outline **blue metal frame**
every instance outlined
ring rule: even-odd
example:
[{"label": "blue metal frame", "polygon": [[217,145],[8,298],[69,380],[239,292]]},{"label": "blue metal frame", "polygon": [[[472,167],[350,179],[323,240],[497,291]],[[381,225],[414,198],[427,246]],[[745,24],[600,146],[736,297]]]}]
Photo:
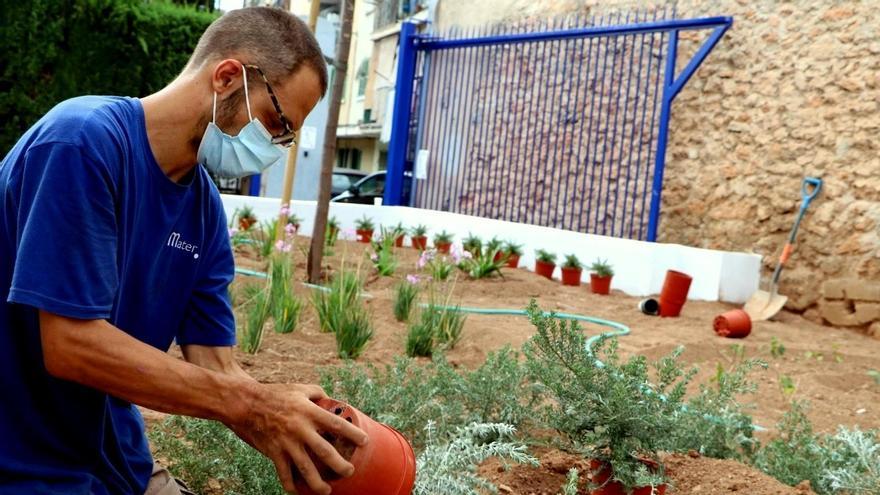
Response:
[{"label": "blue metal frame", "polygon": [[[469,196],[470,206],[461,208],[461,213],[497,215],[494,210],[503,209],[511,220],[554,224],[568,221],[566,200],[572,175],[572,165],[589,168],[589,173],[575,179],[572,193],[582,195],[574,228],[604,234],[634,237],[654,242],[657,238],[671,106],[673,101],[732,24],[731,17],[711,17],[696,19],[657,19],[656,11],[654,21],[638,22],[645,17],[635,16],[635,22],[609,26],[565,27],[556,23],[541,32],[510,32],[502,34],[495,30],[484,36],[480,31],[465,33],[451,31],[448,36],[418,35],[414,23],[404,23],[401,28],[391,136],[384,204],[403,205],[403,183],[410,137],[414,137],[416,148],[442,146],[443,129],[461,132],[464,125],[472,126],[473,132],[460,136],[455,145],[440,149],[437,156],[432,156],[429,177],[438,176],[434,184],[413,184],[412,194],[430,194],[435,200],[430,207],[439,208],[435,203],[455,203],[460,195],[474,192],[463,189],[474,180],[482,187],[480,197]],[[525,179],[529,189],[499,198],[497,178],[488,171],[489,161],[476,166],[477,159],[492,160],[500,153],[497,142],[481,150],[482,156],[471,156],[470,142],[482,143],[485,131],[499,125],[510,127],[500,114],[510,111],[512,94],[497,98],[498,71],[487,70],[485,64],[474,65],[489,53],[491,64],[505,60],[516,49],[508,48],[503,54],[466,50],[514,44],[538,42],[542,52],[548,46],[554,45],[561,50],[570,49],[571,41],[598,37],[597,52],[592,55],[593,45],[574,44],[587,53],[586,83],[592,82],[593,99],[587,117],[585,108],[578,124],[565,124],[556,116],[552,125],[579,125],[582,139],[585,126],[589,141],[578,145],[576,159],[574,152],[558,149],[562,135],[557,135],[548,142],[541,141],[548,156],[535,156],[536,160],[546,159],[560,168],[551,170],[565,191],[551,204],[543,199],[541,190],[532,191],[533,180]],[[492,170],[510,177],[533,176],[538,167],[521,171],[519,159],[526,123],[519,129],[501,129],[505,138],[500,141],[511,144],[516,152],[515,164],[491,162]],[[675,74],[679,31],[713,30],[679,75]],[[649,62],[644,97],[640,93],[643,77],[642,53],[645,49],[644,36],[650,36],[652,50],[657,34],[667,41],[665,58],[652,78],[654,62]],[[612,74],[608,78],[609,37],[632,36],[632,43],[624,42],[622,50],[630,49],[619,68],[617,51],[611,58]],[[471,103],[477,91],[472,82],[477,74],[488,76],[494,83],[479,102],[479,112]],[[618,84],[615,106],[609,97],[594,101],[597,87],[603,92]],[[441,73],[434,75],[431,53],[446,50],[448,57],[446,61],[437,60]],[[542,196],[530,209],[515,203],[522,193],[527,197]],[[566,67],[563,59],[561,73],[581,80],[581,67]],[[559,97],[560,108],[568,108],[572,93],[582,88],[567,86],[568,93]],[[426,111],[429,99],[436,101],[438,94],[451,108],[432,108]],[[415,71],[420,66],[421,72],[418,102],[413,101]],[[630,94],[635,58],[639,60],[635,98]],[[545,77],[542,64],[532,78],[559,78],[559,68]],[[418,117],[416,136],[411,136],[410,128],[414,103]],[[647,230],[644,223],[648,181],[651,188]],[[621,187],[624,195],[622,206],[626,218],[616,219]],[[653,143],[656,130],[656,146],[649,145],[642,167],[642,143]],[[650,121],[646,122],[651,99],[649,95],[656,79]],[[548,117],[542,117],[538,136],[544,136]],[[517,73],[512,76],[514,87],[526,80]],[[640,35],[640,53],[636,56],[634,35]],[[657,98],[661,93],[659,122],[656,118]],[[459,92],[466,95],[465,99],[449,98]],[[592,198],[595,187],[599,188],[595,206]],[[624,153],[626,140],[630,143],[627,159]],[[594,124],[593,113],[596,105],[600,106]],[[466,110],[477,113],[472,117],[466,117]],[[467,170],[462,170],[463,164],[473,162]],[[584,197],[589,179],[589,198]],[[576,204],[572,204],[571,216],[575,215]],[[529,106],[534,105],[536,98],[531,96]],[[606,180],[617,181],[613,188]],[[441,178],[452,176],[448,184]],[[491,192],[485,192],[487,179]],[[456,70],[463,63],[467,70]],[[544,213],[545,207],[557,210]],[[605,178],[607,161],[609,179]],[[611,225],[605,224],[611,214]],[[601,132],[605,142],[599,143]],[[480,201],[496,201],[492,205]],[[423,134],[429,142],[423,144]],[[637,215],[641,219],[636,229]],[[562,208],[557,207],[562,197]]]},{"label": "blue metal frame", "polygon": [[414,82],[414,73],[416,65],[415,35],[416,29],[415,24],[407,22],[401,26],[399,41],[398,70],[396,80],[392,121],[391,136],[389,144],[387,170],[383,203],[389,205],[403,205],[403,192],[407,147],[409,138]]}]

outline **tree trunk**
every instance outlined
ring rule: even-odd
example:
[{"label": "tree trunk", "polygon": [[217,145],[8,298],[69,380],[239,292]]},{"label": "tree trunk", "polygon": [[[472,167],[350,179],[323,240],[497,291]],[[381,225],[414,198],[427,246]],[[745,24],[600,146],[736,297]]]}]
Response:
[{"label": "tree trunk", "polygon": [[321,268],[325,243],[325,237],[332,183],[332,172],[335,160],[336,144],[336,134],[341,101],[343,93],[350,47],[354,8],[353,0],[342,0],[341,4],[342,16],[341,28],[335,56],[335,70],[330,105],[328,113],[324,139],[324,147],[319,187],[319,191],[309,254],[308,269],[309,283],[318,284],[323,276]]}]

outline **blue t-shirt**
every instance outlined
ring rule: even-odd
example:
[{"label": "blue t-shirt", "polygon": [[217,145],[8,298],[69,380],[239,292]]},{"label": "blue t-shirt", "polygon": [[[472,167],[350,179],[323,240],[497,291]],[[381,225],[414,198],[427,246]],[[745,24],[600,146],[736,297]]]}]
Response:
[{"label": "blue t-shirt", "polygon": [[134,405],[97,390],[50,376],[43,363],[37,309],[77,319],[105,319],[135,338],[165,352],[175,339],[180,345],[234,346],[234,319],[226,291],[235,270],[219,193],[201,165],[179,184],[172,181],[160,169],[149,146],[142,105],[138,99],[88,96],[61,102],[30,129],[0,163],[0,495],[11,494],[143,494],[153,466],[141,416]]}]

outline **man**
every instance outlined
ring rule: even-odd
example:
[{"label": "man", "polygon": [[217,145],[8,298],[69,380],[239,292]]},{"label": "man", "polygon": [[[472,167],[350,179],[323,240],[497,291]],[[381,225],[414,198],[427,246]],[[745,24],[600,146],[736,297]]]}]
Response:
[{"label": "man", "polygon": [[[233,261],[222,204],[207,171],[231,177],[255,173],[280,160],[302,122],[326,91],[327,75],[320,48],[302,21],[278,9],[254,8],[228,12],[206,29],[183,72],[164,89],[143,99],[88,96],[62,102],[28,130],[0,165],[0,494],[180,494],[169,474],[153,465],[137,404],[159,411],[218,420],[273,461],[285,490],[293,491],[292,470],[296,470],[317,493],[330,493],[310,458],[310,454],[344,477],[354,470],[320,435],[329,431],[362,445],[368,440],[362,431],[311,402],[325,394],[313,385],[267,386],[254,381],[233,361],[234,321],[226,290],[233,277]],[[166,352],[174,339],[181,346],[185,361],[170,357]]]}]

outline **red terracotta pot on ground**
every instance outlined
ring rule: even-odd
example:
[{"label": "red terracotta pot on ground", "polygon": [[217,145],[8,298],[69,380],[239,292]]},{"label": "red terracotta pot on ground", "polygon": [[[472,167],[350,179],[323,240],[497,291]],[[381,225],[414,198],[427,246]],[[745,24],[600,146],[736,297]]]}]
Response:
[{"label": "red terracotta pot on ground", "polygon": [[241,231],[246,231],[256,222],[248,218],[239,218],[239,226]]},{"label": "red terracotta pot on ground", "polygon": [[434,244],[437,250],[441,253],[449,254],[451,247],[451,243],[447,243],[439,242]]},{"label": "red terracotta pot on ground", "polygon": [[403,247],[404,237],[405,236],[401,235],[395,238],[395,247]]},{"label": "red terracotta pot on ground", "polygon": [[358,242],[364,243],[368,243],[372,241],[373,230],[363,230],[359,229],[355,231],[357,232]]},{"label": "red terracotta pot on ground", "polygon": [[[347,442],[331,442],[355,468],[354,474],[348,478],[339,478],[333,471],[319,463],[317,464],[322,476],[332,488],[333,495],[410,495],[415,482],[415,457],[411,446],[401,434],[392,428],[377,422],[358,410],[344,403],[327,398],[316,401],[319,406],[344,418],[365,432],[370,439],[365,447],[356,447]],[[315,495],[302,478],[295,475],[295,484],[298,495]]]},{"label": "red terracotta pot on ground", "polygon": [[562,284],[569,286],[581,286],[582,268],[571,268],[561,267],[562,279]]},{"label": "red terracotta pot on ground", "polygon": [[512,255],[511,253],[508,258],[507,263],[507,267],[513,268],[517,268],[519,263],[519,258],[521,258],[517,255]]},{"label": "red terracotta pot on ground", "polygon": [[421,250],[425,250],[427,245],[427,236],[415,236],[411,238],[413,248]]},{"label": "red terracotta pot on ground", "polygon": [[555,264],[551,263],[544,262],[536,259],[535,266],[535,273],[549,279],[551,279],[556,266]]},{"label": "red terracotta pot on ground", "polygon": [[592,293],[603,295],[607,295],[610,294],[610,288],[612,277],[610,276],[605,277],[601,277],[594,273],[590,273],[590,284]]},{"label": "red terracotta pot on ground", "polygon": [[749,315],[744,310],[736,309],[723,313],[715,318],[713,324],[716,334],[722,337],[733,338],[744,338],[750,334],[752,325]]},{"label": "red terracotta pot on ground", "polygon": [[[600,487],[591,492],[591,495],[626,495],[627,493],[622,484],[616,481],[610,481],[613,476],[611,466],[601,461],[591,460],[590,465],[592,473],[592,482]],[[666,485],[664,484],[653,488],[649,486],[636,488],[632,491],[632,495],[665,495]],[[651,467],[653,463],[647,461],[644,463]]]},{"label": "red terracotta pot on ground", "polygon": [[498,262],[505,256],[505,253],[501,251],[497,251],[493,258],[493,261],[497,263]]},{"label": "red terracotta pot on ground", "polygon": [[679,316],[682,308],[686,301],[690,286],[692,281],[692,277],[684,273],[672,270],[667,271],[667,272],[660,298],[660,309],[659,314],[663,317],[675,317]]}]

